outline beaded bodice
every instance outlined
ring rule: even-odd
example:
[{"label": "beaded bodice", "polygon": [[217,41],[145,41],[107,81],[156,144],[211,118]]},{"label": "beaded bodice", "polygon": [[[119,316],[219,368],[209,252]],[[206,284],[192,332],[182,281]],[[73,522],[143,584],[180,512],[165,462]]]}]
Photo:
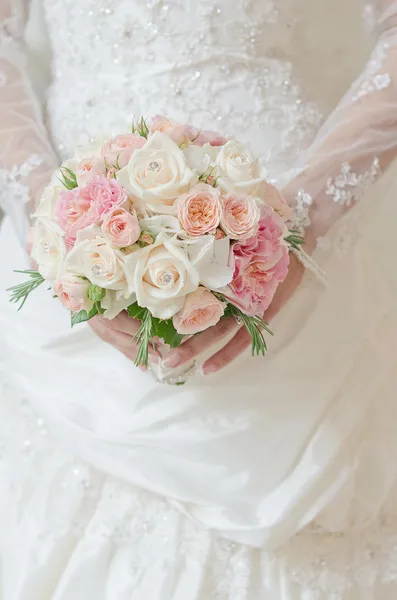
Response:
[{"label": "beaded bodice", "polygon": [[[53,81],[48,104],[50,124],[61,154],[68,155],[75,145],[98,133],[112,133],[124,128],[133,115],[150,115],[161,113],[208,128],[214,128],[247,141],[276,170],[294,157],[299,150],[310,142],[322,119],[322,114],[330,109],[349,84],[357,62],[349,44],[348,30],[363,28],[358,3],[348,9],[341,0],[331,3],[327,0],[212,0],[120,0],[117,4],[109,0],[44,0],[45,14],[53,51]],[[338,61],[335,56],[344,56],[343,69]]]}]

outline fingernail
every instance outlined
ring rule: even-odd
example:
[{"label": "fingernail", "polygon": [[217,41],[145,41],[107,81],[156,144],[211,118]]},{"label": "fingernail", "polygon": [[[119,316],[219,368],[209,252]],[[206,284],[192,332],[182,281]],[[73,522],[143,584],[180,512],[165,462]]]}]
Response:
[{"label": "fingernail", "polygon": [[204,366],[202,370],[204,375],[208,375],[217,371],[217,367],[214,365],[209,365],[206,367]]},{"label": "fingernail", "polygon": [[174,368],[179,365],[181,358],[181,357],[180,353],[175,353],[165,358],[164,363],[163,363],[166,368]]}]

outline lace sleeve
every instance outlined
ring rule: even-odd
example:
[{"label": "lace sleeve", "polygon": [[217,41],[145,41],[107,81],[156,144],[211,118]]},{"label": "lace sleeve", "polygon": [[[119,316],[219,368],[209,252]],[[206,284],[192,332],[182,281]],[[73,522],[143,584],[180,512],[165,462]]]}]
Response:
[{"label": "lace sleeve", "polygon": [[24,0],[0,0],[0,208],[11,217],[22,242],[26,242],[29,225],[29,216],[34,205],[35,199],[40,192],[56,162],[56,157],[51,145],[43,122],[39,103],[35,97],[27,71],[23,37],[26,18],[26,4]]},{"label": "lace sleeve", "polygon": [[363,193],[387,167],[397,154],[397,0],[378,0],[376,28],[377,40],[373,53],[365,69],[319,132],[313,144],[297,165],[297,174],[285,188],[285,193],[292,206],[295,202],[294,225],[301,229],[306,228],[306,248],[309,253],[314,249],[317,239],[325,235],[328,230],[351,206],[359,200]]}]

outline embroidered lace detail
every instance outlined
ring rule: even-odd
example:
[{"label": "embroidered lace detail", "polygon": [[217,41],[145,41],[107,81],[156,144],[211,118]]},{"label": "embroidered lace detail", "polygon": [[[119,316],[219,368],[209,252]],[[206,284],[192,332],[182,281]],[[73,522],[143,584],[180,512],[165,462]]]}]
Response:
[{"label": "embroidered lace detail", "polygon": [[37,155],[31,155],[26,162],[18,166],[14,165],[10,170],[4,169],[0,169],[0,206],[9,208],[9,199],[13,197],[13,203],[16,205],[22,206],[28,203],[30,199],[30,193],[29,188],[24,181],[33,170],[44,162],[43,158]]},{"label": "embroidered lace detail", "polygon": [[387,55],[387,51],[390,47],[388,41],[382,41],[377,45],[367,66],[364,77],[355,93],[354,94],[352,100],[354,102],[359,100],[369,94],[386,89],[391,85],[392,79],[389,73],[384,73],[380,72],[383,67],[384,61]]},{"label": "embroidered lace detail", "polygon": [[363,173],[357,173],[353,171],[350,163],[342,163],[340,174],[334,178],[330,177],[327,181],[326,194],[332,197],[333,201],[339,204],[349,207],[355,201],[359,200],[367,188],[371,186],[376,180],[380,173],[379,159],[375,156],[369,169]]},{"label": "embroidered lace detail", "polygon": [[[287,158],[294,160],[300,148],[306,148],[312,139],[322,119],[317,106],[303,100],[300,88],[294,77],[291,63],[275,49],[275,40],[291,38],[291,0],[280,3],[258,0],[237,0],[231,11],[229,0],[207,0],[190,4],[187,12],[185,0],[147,0],[143,2],[119,1],[116,11],[108,0],[82,0],[77,3],[70,0],[44,0],[54,52],[53,84],[48,103],[53,132],[62,155],[69,155],[77,143],[83,143],[99,133],[112,133],[128,126],[132,114],[168,114],[180,120],[223,131],[228,134],[249,141],[253,151],[276,166]],[[70,127],[70,114],[74,115],[74,127]]]},{"label": "embroidered lace detail", "polygon": [[297,194],[295,201],[295,206],[289,223],[290,229],[294,229],[298,231],[303,236],[305,229],[311,225],[310,214],[310,209],[312,205],[313,201],[311,195],[302,189],[300,189]]}]

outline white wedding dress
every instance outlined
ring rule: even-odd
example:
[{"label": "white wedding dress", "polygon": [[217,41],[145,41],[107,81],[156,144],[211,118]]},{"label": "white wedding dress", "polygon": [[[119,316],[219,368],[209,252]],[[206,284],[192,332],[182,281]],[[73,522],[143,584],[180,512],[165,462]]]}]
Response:
[{"label": "white wedding dress", "polygon": [[[177,119],[216,129],[248,142],[268,166],[269,176],[284,188],[303,225],[341,217],[319,242],[315,257],[330,280],[325,290],[310,273],[272,325],[275,333],[266,359],[251,359],[248,352],[216,376],[194,377],[181,387],[157,384],[83,324],[71,331],[68,315],[45,288],[36,292],[19,314],[0,291],[0,600],[394,600],[397,595],[397,285],[395,244],[397,215],[396,168],[391,164],[397,151],[396,2],[380,0],[377,6],[342,0],[216,0],[41,0],[29,3],[2,0],[0,8],[0,203],[7,214],[0,236],[0,280],[2,289],[21,279],[11,271],[29,264],[19,241],[27,232],[27,203],[55,163],[49,138],[62,158],[95,134],[124,131],[131,115],[165,113]],[[32,88],[41,95],[49,74],[44,113],[49,139]],[[338,100],[351,88],[337,109]]]}]

